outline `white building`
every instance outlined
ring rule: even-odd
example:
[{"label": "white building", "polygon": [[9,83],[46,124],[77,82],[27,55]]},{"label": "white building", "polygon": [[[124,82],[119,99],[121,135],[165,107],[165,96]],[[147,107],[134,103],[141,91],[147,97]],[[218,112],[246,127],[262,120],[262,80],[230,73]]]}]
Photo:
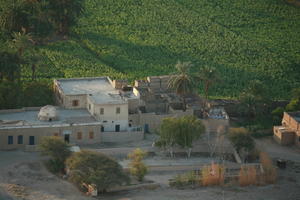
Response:
[{"label": "white building", "polygon": [[131,129],[131,125],[128,120],[129,110],[129,105],[133,105],[130,107],[138,107],[139,101],[139,97],[137,93],[132,92],[132,90],[124,92],[124,87],[127,87],[126,82],[123,82],[123,85],[117,85],[115,81],[111,81],[108,77],[98,77],[94,78],[87,78],[65,79],[54,80],[54,88],[58,102],[61,106],[67,109],[79,109],[86,108],[95,119],[102,123],[102,131],[104,132],[109,131],[114,132],[127,131]]}]

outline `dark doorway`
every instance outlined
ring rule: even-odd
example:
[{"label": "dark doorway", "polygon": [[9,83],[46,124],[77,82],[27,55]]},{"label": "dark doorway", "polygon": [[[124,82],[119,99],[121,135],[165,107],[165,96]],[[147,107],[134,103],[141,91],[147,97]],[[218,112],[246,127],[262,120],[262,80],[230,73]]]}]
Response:
[{"label": "dark doorway", "polygon": [[35,145],[35,137],[33,136],[29,136],[29,145]]},{"label": "dark doorway", "polygon": [[64,141],[67,143],[71,142],[70,141],[70,134],[65,134],[64,137]]},{"label": "dark doorway", "polygon": [[115,130],[116,132],[120,132],[120,125],[115,125]]},{"label": "dark doorway", "polygon": [[144,124],[144,133],[149,133],[149,125],[148,124]]}]

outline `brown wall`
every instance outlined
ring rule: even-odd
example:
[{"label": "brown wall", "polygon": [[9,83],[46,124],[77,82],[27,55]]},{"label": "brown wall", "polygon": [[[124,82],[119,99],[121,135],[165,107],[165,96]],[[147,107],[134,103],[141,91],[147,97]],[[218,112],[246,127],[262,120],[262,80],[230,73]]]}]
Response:
[{"label": "brown wall", "polygon": [[[29,136],[35,136],[35,144],[39,144],[44,136],[54,136],[54,134],[58,134],[58,136],[64,138],[63,134],[65,130],[71,131],[70,138],[70,144],[88,144],[101,142],[101,130],[100,125],[82,125],[78,126],[74,126],[56,127],[29,128],[22,128],[4,129],[0,129],[0,150],[19,149],[24,149],[29,143]],[[17,144],[17,139],[19,135],[23,135],[23,144]],[[13,144],[8,144],[8,136],[13,136]],[[94,132],[94,139],[89,139],[89,132]],[[82,133],[82,139],[78,140],[77,135],[78,131]]]}]

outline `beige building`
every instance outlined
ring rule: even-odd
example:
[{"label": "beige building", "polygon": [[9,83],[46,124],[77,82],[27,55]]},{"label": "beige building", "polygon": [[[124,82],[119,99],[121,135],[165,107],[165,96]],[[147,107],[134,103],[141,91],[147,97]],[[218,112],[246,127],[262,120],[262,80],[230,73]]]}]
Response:
[{"label": "beige building", "polygon": [[202,119],[206,127],[208,132],[215,132],[219,126],[229,126],[229,120],[225,111],[221,109],[213,109],[204,116],[201,105],[203,105],[198,95],[188,95],[184,97],[187,104],[186,109],[184,109],[182,98],[177,95],[167,87],[170,76],[154,76],[142,81],[135,81],[135,85],[132,87],[124,80],[112,80],[108,77],[82,78],[62,79],[54,80],[54,90],[58,106],[59,107],[47,106],[40,108],[28,108],[12,110],[4,110],[0,111],[0,149],[14,149],[18,148],[27,149],[33,149],[40,141],[43,136],[58,136],[63,138],[67,142],[74,144],[88,144],[106,142],[132,142],[144,139],[144,133],[157,131],[163,119],[167,117],[181,117],[187,115],[195,115]]},{"label": "beige building", "polygon": [[292,145],[294,144],[300,147],[300,111],[296,112],[284,112],[284,115],[282,121],[282,126],[274,126],[273,131],[274,129],[274,138],[279,144],[284,145]]}]

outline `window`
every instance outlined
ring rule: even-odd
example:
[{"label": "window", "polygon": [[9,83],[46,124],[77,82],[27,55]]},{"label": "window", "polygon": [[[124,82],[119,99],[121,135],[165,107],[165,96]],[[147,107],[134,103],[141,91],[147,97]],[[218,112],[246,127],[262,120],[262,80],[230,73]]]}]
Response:
[{"label": "window", "polygon": [[94,132],[90,131],[92,132],[89,132],[89,139],[94,139]]},{"label": "window", "polygon": [[120,125],[115,125],[115,132],[120,132]]},{"label": "window", "polygon": [[104,126],[101,126],[101,132],[104,132]]},{"label": "window", "polygon": [[23,144],[23,137],[24,136],[20,135],[18,137],[18,144]]},{"label": "window", "polygon": [[80,140],[82,139],[82,134],[83,133],[79,132],[77,134],[77,139]]},{"label": "window", "polygon": [[59,136],[59,134],[57,133],[52,134],[55,136]]},{"label": "window", "polygon": [[116,110],[116,114],[120,114],[120,107],[117,107]]},{"label": "window", "polygon": [[72,102],[72,106],[74,106],[75,107],[79,105],[79,101],[77,100],[73,100]]},{"label": "window", "polygon": [[8,144],[13,144],[13,136],[8,136]]},{"label": "window", "polygon": [[103,115],[104,113],[104,108],[100,108],[100,114]]},{"label": "window", "polygon": [[91,110],[91,104],[89,104],[89,110]]}]

